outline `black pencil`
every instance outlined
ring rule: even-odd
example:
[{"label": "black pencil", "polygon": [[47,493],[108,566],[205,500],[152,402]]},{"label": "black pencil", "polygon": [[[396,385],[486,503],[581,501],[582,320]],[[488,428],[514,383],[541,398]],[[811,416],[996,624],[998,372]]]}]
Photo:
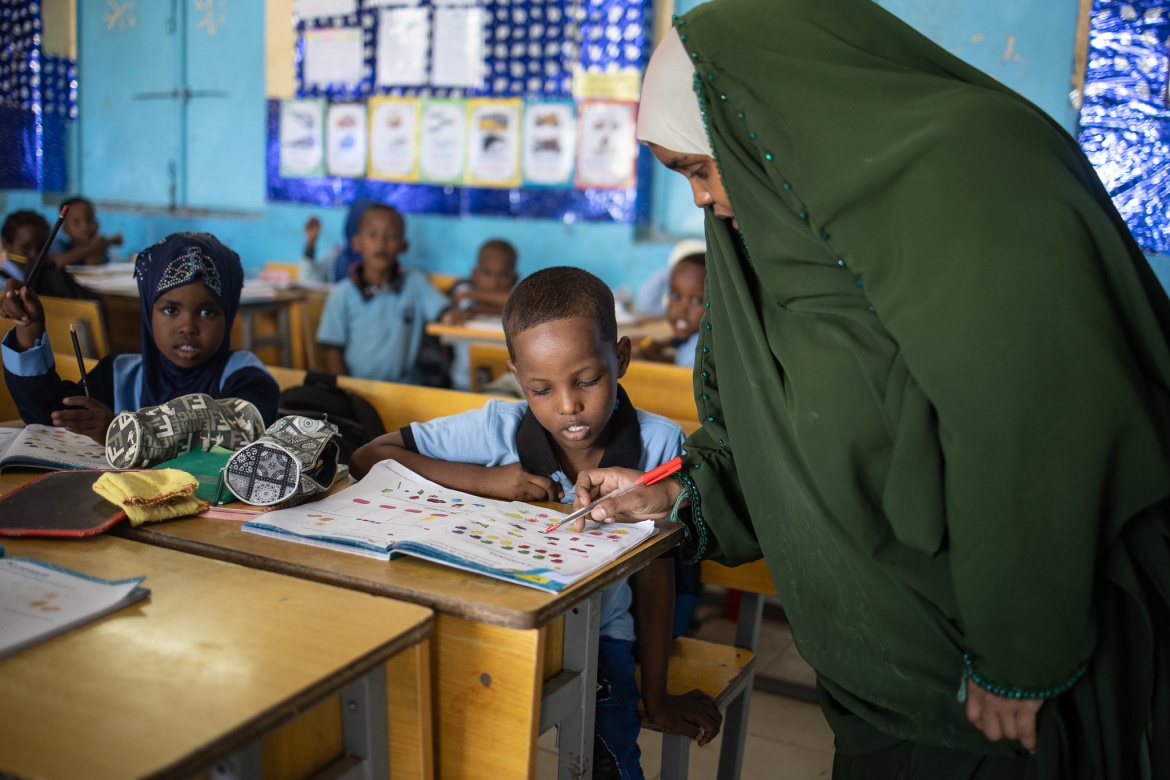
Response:
[{"label": "black pencil", "polygon": [[76,331],[74,325],[70,323],[70,332],[74,351],[80,373],[80,381],[86,397],[90,396],[87,383],[85,366]]},{"label": "black pencil", "polygon": [[40,270],[44,260],[62,224],[69,209],[68,205],[62,206],[58,217],[52,228],[48,238],[33,264],[26,274],[24,284],[31,288]]}]

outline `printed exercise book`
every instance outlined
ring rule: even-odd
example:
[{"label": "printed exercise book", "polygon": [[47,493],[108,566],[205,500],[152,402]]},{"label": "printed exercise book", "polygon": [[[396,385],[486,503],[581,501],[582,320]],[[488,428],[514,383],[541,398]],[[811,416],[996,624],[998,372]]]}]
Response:
[{"label": "printed exercise book", "polygon": [[4,557],[0,547],[0,658],[4,657],[110,613],[149,596],[149,590],[140,586],[143,577],[117,581],[108,581],[34,559],[18,557]]},{"label": "printed exercise book", "polygon": [[542,531],[565,514],[524,503],[492,500],[445,488],[418,475],[394,461],[382,461],[355,485],[313,503],[266,513],[242,525],[245,531],[387,559],[405,554],[543,590],[557,592],[615,560],[656,532],[653,521],[606,524],[589,523],[580,534],[566,527],[548,535]]},{"label": "printed exercise book", "polygon": [[78,469],[93,469],[110,470],[104,448],[88,437],[73,433],[61,428],[39,424],[30,424],[23,428],[0,428],[0,469],[17,466],[53,470]]}]

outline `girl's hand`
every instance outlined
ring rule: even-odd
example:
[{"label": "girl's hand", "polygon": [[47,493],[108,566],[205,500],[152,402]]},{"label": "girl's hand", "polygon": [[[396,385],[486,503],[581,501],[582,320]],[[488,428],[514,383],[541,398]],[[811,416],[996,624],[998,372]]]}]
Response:
[{"label": "girl's hand", "polygon": [[543,501],[552,502],[559,501],[563,495],[560,485],[549,477],[526,472],[518,462],[504,466],[486,468],[485,482],[482,495],[495,498],[524,501]]},{"label": "girl's hand", "polygon": [[682,696],[666,694],[660,702],[645,701],[647,717],[653,723],[667,732],[692,737],[701,746],[708,744],[720,732],[722,716],[713,698],[700,690],[696,689]]},{"label": "girl's hand", "polygon": [[31,348],[44,332],[44,311],[38,296],[31,288],[13,279],[8,279],[5,290],[0,299],[0,315],[14,321],[16,328],[16,343],[22,351]]},{"label": "girl's hand", "polygon": [[64,427],[71,432],[87,436],[102,446],[106,444],[106,432],[115,416],[111,410],[103,404],[87,396],[71,396],[63,399],[64,405],[81,408],[54,411],[51,416],[54,427]]},{"label": "girl's hand", "polygon": [[990,741],[997,742],[1003,739],[1017,740],[1030,754],[1036,751],[1036,717],[1045,700],[1041,699],[1010,699],[997,696],[981,688],[969,679],[966,684],[967,688],[966,716]]},{"label": "girl's hand", "polygon": [[[604,500],[591,512],[591,518],[598,522],[612,522],[616,516],[622,515],[638,520],[663,518],[670,512],[682,489],[678,482],[672,479],[665,479],[652,485],[641,487],[615,499]],[[578,509],[587,505],[598,498],[639,479],[644,472],[620,468],[582,470],[577,478],[574,508]],[[587,517],[575,521],[574,530],[578,532],[583,531]]]}]

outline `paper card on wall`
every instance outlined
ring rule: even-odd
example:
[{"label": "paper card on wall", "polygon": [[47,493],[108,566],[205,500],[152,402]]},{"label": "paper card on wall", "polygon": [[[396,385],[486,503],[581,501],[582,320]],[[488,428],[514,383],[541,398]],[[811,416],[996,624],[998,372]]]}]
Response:
[{"label": "paper card on wall", "polygon": [[525,186],[551,187],[571,187],[573,182],[577,122],[575,103],[567,100],[559,101],[526,101],[524,108],[524,122],[521,151],[522,175]]},{"label": "paper card on wall", "polygon": [[370,178],[395,181],[414,182],[418,180],[418,155],[417,151],[418,125],[420,104],[417,98],[374,97],[369,100],[370,122]]},{"label": "paper card on wall", "polygon": [[357,12],[357,0],[296,0],[295,11],[297,17],[303,20],[328,17],[347,16]]},{"label": "paper card on wall", "polygon": [[376,55],[376,84],[381,85],[419,85],[427,83],[427,48],[430,36],[430,21],[429,10],[425,8],[395,8],[380,11]]},{"label": "paper card on wall", "polygon": [[280,148],[280,177],[285,178],[315,177],[324,175],[324,131],[325,101],[314,99],[281,101],[279,138]]},{"label": "paper card on wall", "polygon": [[582,65],[575,65],[573,68],[571,92],[577,100],[600,99],[635,101],[639,100],[642,77],[641,69],[631,68],[601,72],[587,71]]},{"label": "paper card on wall", "polygon": [[579,104],[579,129],[577,155],[577,188],[629,188],[635,182],[636,159],[635,116],[636,104],[632,102],[586,101]]},{"label": "paper card on wall", "polygon": [[307,88],[343,85],[352,86],[359,83],[363,76],[364,54],[362,32],[360,28],[311,29],[304,32],[303,81]]},{"label": "paper card on wall", "polygon": [[472,186],[506,188],[519,186],[520,179],[519,164],[520,111],[522,102],[518,99],[502,100],[481,100],[469,100],[469,115],[467,183]]},{"label": "paper card on wall", "polygon": [[435,9],[432,46],[431,83],[436,86],[478,88],[482,86],[485,69],[484,54],[484,9],[477,7],[441,7]]},{"label": "paper card on wall", "polygon": [[440,184],[461,184],[463,180],[467,145],[467,106],[464,100],[422,100],[419,124],[419,181]]},{"label": "paper card on wall", "polygon": [[366,0],[366,7],[410,6],[417,6],[420,4],[420,0]]},{"label": "paper card on wall", "polygon": [[364,104],[347,104],[330,104],[326,119],[326,166],[329,176],[362,177],[366,174],[367,142],[366,109]]}]

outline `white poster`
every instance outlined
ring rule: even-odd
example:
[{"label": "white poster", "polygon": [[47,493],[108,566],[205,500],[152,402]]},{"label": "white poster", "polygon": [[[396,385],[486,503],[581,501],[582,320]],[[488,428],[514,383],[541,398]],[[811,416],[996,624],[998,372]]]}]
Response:
[{"label": "white poster", "polygon": [[427,48],[430,37],[430,23],[429,10],[425,8],[395,8],[380,11],[376,55],[376,81],[378,85],[396,86],[401,85],[419,85],[427,83]]},{"label": "white poster", "polygon": [[296,0],[295,10],[296,16],[303,20],[330,17],[345,16],[357,13],[357,0]]},{"label": "white poster", "polygon": [[435,9],[432,46],[431,83],[436,86],[478,88],[482,86],[485,68],[484,57],[484,9],[477,7],[441,7]]},{"label": "white poster", "polygon": [[423,182],[457,184],[462,182],[465,163],[467,131],[467,104],[460,100],[424,100],[421,107],[419,157],[419,178]]},{"label": "white poster", "polygon": [[279,141],[280,145],[280,177],[285,178],[324,176],[324,130],[325,100],[283,100],[280,109]]},{"label": "white poster", "polygon": [[525,107],[521,154],[523,182],[525,186],[572,187],[575,154],[576,118],[575,103],[567,101],[526,102]]},{"label": "white poster", "polygon": [[376,97],[369,100],[370,118],[370,177],[375,178],[411,182],[418,180],[418,168],[417,139],[420,102],[414,98],[382,98]]},{"label": "white poster", "polygon": [[577,188],[623,188],[633,186],[635,179],[637,143],[635,137],[635,103],[612,101],[583,101],[580,106],[577,164]]},{"label": "white poster", "polygon": [[472,186],[493,187],[519,187],[519,130],[521,102],[517,99],[507,100],[469,100],[470,117],[467,184]]},{"label": "white poster", "polygon": [[326,167],[329,175],[347,177],[363,177],[366,171],[367,142],[366,109],[364,104],[334,104],[329,106],[326,121]]},{"label": "white poster", "polygon": [[324,87],[340,85],[353,86],[362,81],[364,58],[362,32],[361,28],[335,28],[304,31],[303,80],[306,87]]}]

